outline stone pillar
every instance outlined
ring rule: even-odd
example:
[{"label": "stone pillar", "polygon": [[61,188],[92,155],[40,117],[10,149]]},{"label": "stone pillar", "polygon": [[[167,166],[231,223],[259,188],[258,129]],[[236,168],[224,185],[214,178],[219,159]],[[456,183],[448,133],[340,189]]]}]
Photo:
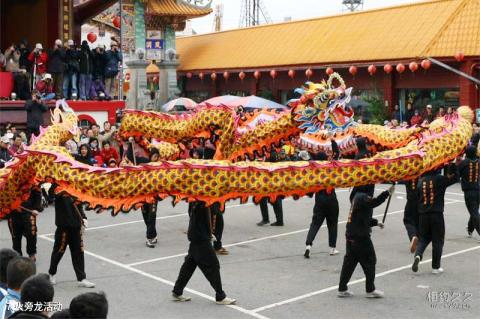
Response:
[{"label": "stone pillar", "polygon": [[149,62],[143,59],[136,60],[132,60],[127,62],[126,63],[130,71],[130,87],[127,98],[127,108],[134,109],[139,109],[141,110],[145,108],[149,102],[149,91],[147,85],[146,68]]},{"label": "stone pillar", "polygon": [[181,93],[177,86],[177,69],[179,62],[176,56],[172,57],[167,57],[167,59],[156,63],[160,70],[159,73],[159,90],[157,96],[157,101],[159,105],[163,105],[170,100],[176,97]]}]

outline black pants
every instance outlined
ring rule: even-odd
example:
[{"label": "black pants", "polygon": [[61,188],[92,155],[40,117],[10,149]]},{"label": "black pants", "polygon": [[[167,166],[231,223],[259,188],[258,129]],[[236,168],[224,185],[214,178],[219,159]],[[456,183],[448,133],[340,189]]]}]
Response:
[{"label": "black pants", "polygon": [[307,236],[306,241],[306,245],[312,245],[315,238],[325,219],[326,219],[328,231],[329,241],[329,247],[336,248],[337,233],[337,229],[339,213],[339,208],[338,201],[336,196],[332,196],[328,197],[328,200],[321,200],[320,194],[316,193],[315,196],[315,204],[313,212],[312,220]]},{"label": "black pants", "polygon": [[[272,204],[276,218],[277,223],[283,223],[283,213],[282,200],[281,198],[277,198],[277,200]],[[267,199],[266,197],[261,199],[260,203],[260,207],[262,216],[262,220],[265,222],[269,222],[268,203],[268,197]]]},{"label": "black pants", "polygon": [[373,244],[369,236],[364,238],[346,238],[346,254],[343,262],[340,279],[339,287],[339,291],[348,291],[347,285],[358,263],[360,263],[366,278],[366,293],[371,292],[375,290],[374,280],[375,278],[375,274],[376,256]]},{"label": "black pants", "polygon": [[156,225],[157,209],[157,205],[155,204],[144,204],[141,209],[143,218],[146,226],[146,238],[149,239],[153,239],[157,237]]},{"label": "black pants", "polygon": [[467,190],[469,191],[464,191],[464,195],[465,201],[470,217],[468,223],[468,232],[472,233],[475,229],[480,236],[480,217],[479,213],[480,199],[480,195],[478,190]]},{"label": "black pants", "polygon": [[30,213],[24,212],[12,212],[9,217],[8,224],[12,239],[12,246],[13,250],[17,251],[22,256],[22,237],[24,236],[27,242],[26,249],[28,255],[31,256],[35,255],[37,252],[37,232],[36,217]]},{"label": "black pants", "polygon": [[54,276],[57,272],[57,267],[65,252],[67,245],[69,246],[74,270],[78,281],[80,281],[86,278],[85,269],[83,246],[83,238],[81,228],[63,227],[57,227],[55,234],[55,240],[50,263],[49,274]]},{"label": "black pants", "polygon": [[188,283],[196,268],[198,266],[216,292],[216,300],[219,301],[224,299],[226,295],[222,288],[220,273],[220,264],[213,248],[209,241],[203,241],[205,242],[191,243],[190,244],[188,253],[180,270],[180,272],[175,284],[173,291],[176,295],[182,295],[184,289]]},{"label": "black pants", "polygon": [[444,242],[445,231],[444,218],[443,213],[438,212],[432,213],[420,214],[419,219],[419,233],[420,237],[415,256],[420,256],[420,258],[423,258],[423,254],[427,246],[432,242],[432,268],[436,269],[440,268],[441,264],[441,259]]},{"label": "black pants", "polygon": [[211,215],[212,229],[212,231],[216,239],[213,244],[214,250],[218,250],[222,248],[222,238],[224,227],[224,223],[223,214],[220,209],[220,204],[216,203],[211,206],[212,217]]},{"label": "black pants", "polygon": [[418,236],[419,218],[418,214],[417,203],[416,202],[408,199],[404,210],[404,215],[403,222],[407,231],[407,235],[408,235],[410,242],[413,236]]}]

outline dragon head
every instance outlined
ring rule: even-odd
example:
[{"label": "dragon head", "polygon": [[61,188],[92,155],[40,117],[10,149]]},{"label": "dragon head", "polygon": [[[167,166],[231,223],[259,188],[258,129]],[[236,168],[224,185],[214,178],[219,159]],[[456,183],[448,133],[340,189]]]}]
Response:
[{"label": "dragon head", "polygon": [[[320,83],[306,82],[304,86],[294,91],[302,96],[298,99],[290,100],[288,104],[292,108],[292,112],[295,120],[300,123],[299,128],[304,130],[305,134],[314,134],[322,131],[331,133],[342,132],[355,123],[353,120],[353,111],[345,105],[350,101],[352,88],[347,89],[343,80],[338,73],[332,73],[327,81],[324,80]],[[338,81],[340,85],[336,88],[333,84],[334,79]]]}]

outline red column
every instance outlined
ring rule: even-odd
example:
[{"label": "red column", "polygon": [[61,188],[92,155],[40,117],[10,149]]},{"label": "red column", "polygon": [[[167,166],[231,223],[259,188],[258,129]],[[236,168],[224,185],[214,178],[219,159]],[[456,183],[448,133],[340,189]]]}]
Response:
[{"label": "red column", "polygon": [[[467,105],[474,109],[479,108],[478,94],[478,90],[473,82],[461,76],[459,80],[460,94],[460,105]],[[460,70],[466,74],[474,76],[473,68],[474,64],[474,60],[467,60],[460,64]]]},{"label": "red column", "polygon": [[388,103],[388,108],[390,112],[394,109],[393,108],[397,101],[396,96],[395,83],[394,78],[394,74],[390,73],[392,74],[385,74],[383,78],[384,102],[385,101],[389,102]]}]

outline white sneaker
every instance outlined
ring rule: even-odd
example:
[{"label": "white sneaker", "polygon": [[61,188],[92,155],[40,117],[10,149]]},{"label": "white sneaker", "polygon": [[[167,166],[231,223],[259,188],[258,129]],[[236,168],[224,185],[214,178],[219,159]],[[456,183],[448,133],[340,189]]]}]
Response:
[{"label": "white sneaker", "polygon": [[236,303],[236,299],[225,297],[223,300],[217,301],[216,300],[216,304],[221,305],[231,305]]},{"label": "white sneaker", "polygon": [[78,282],[78,287],[87,288],[94,288],[95,286],[95,284],[85,279],[82,279],[84,280]]},{"label": "white sneaker", "polygon": [[351,292],[347,290],[348,291],[339,291],[337,292],[337,296],[341,298],[350,297],[354,296],[355,295]]},{"label": "white sneaker", "polygon": [[146,246],[150,248],[155,248],[156,243],[156,239],[147,239],[146,242]]},{"label": "white sneaker", "polygon": [[440,274],[444,272],[444,269],[443,268],[439,268],[437,269],[432,269],[432,274]]},{"label": "white sneaker", "polygon": [[181,295],[177,295],[174,293],[172,293],[172,299],[173,301],[182,302],[186,302],[191,300],[191,297]]},{"label": "white sneaker", "polygon": [[384,296],[384,292],[380,290],[377,290],[377,289],[371,292],[367,293],[366,292],[366,297],[369,298],[383,298]]},{"label": "white sneaker", "polygon": [[331,246],[329,254],[331,255],[329,256],[333,256],[339,254],[339,251],[335,248],[334,247],[332,248]]},{"label": "white sneaker", "polygon": [[54,285],[56,285],[56,280],[54,275],[49,275],[49,279],[51,284]]}]

